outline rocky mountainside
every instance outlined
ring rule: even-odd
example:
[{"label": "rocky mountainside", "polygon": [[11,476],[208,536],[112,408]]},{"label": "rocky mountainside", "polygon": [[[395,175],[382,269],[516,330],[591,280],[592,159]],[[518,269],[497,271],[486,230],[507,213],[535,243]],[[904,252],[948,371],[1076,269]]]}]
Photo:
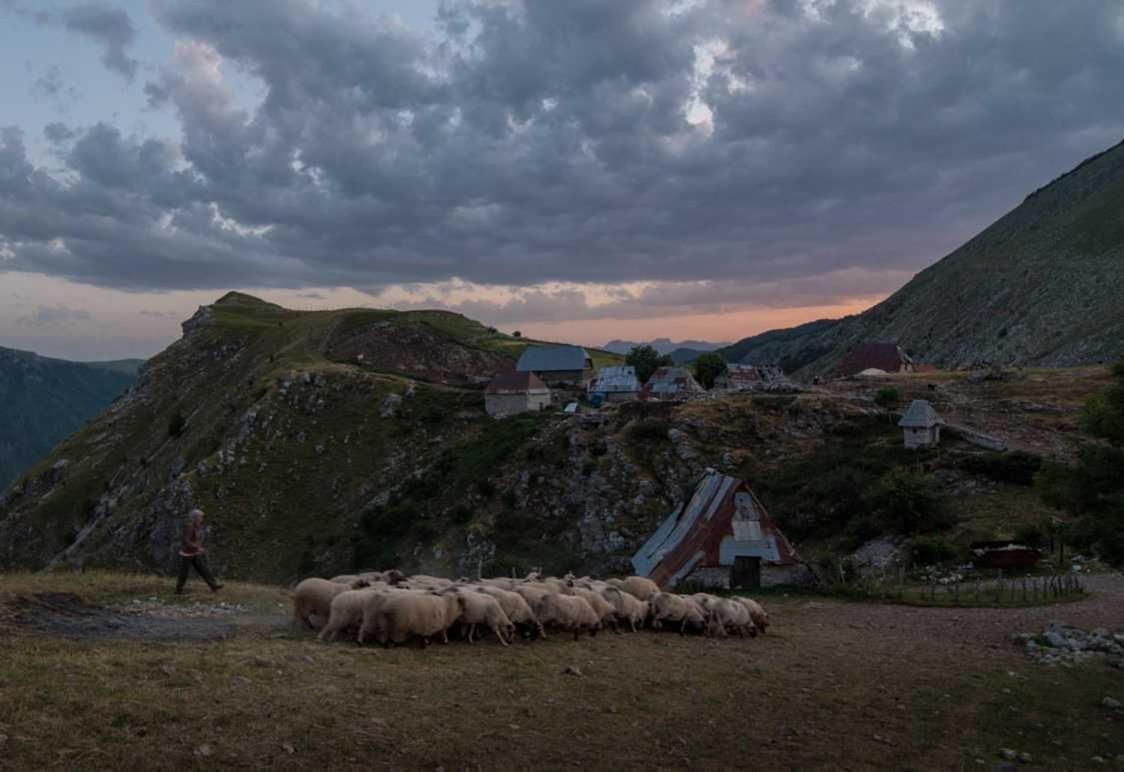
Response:
[{"label": "rocky mountainside", "polygon": [[807,376],[830,372],[852,346],[866,342],[894,342],[918,360],[952,368],[984,360],[998,365],[1061,366],[1102,363],[1124,355],[1124,146],[1123,142],[1092,158],[1030,195],[1021,204],[957,250],[925,270],[889,298],[861,314],[837,320],[825,320],[747,338],[721,351],[730,362],[782,363],[788,371]]},{"label": "rocky mountainside", "polygon": [[99,363],[81,363],[43,357],[33,353],[0,347],[0,490],[10,484],[18,474],[45,456],[56,443],[74,432],[100,413],[136,380],[139,360]]}]

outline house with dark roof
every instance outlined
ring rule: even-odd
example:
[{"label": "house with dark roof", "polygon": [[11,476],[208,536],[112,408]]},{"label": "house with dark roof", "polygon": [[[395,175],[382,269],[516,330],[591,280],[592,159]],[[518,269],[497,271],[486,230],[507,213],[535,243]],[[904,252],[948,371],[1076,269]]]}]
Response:
[{"label": "house with dark roof", "polygon": [[929,402],[925,400],[913,400],[909,407],[898,422],[898,426],[903,429],[905,447],[911,449],[933,447],[939,443],[941,428],[945,423]]},{"label": "house with dark roof", "polygon": [[551,390],[532,372],[510,372],[497,375],[489,383],[485,391],[485,410],[491,417],[500,418],[524,412],[540,410],[550,405],[552,400]]},{"label": "house with dark roof", "polygon": [[801,562],[792,546],[744,480],[727,476],[713,469],[707,469],[686,500],[667,517],[631,559],[636,575],[649,578],[666,591],[684,583],[714,588],[756,587],[780,584],[803,584],[812,582],[812,572]]},{"label": "house with dark roof", "polygon": [[593,374],[592,360],[582,347],[560,345],[558,346],[531,346],[524,350],[516,366],[516,371],[533,373],[550,386],[559,385],[582,386],[588,382]]},{"label": "house with dark roof", "polygon": [[686,367],[659,367],[645,384],[638,394],[638,398],[643,401],[680,401],[695,398],[706,394],[705,390]]},{"label": "house with dark roof", "polygon": [[865,343],[854,347],[844,358],[838,368],[838,374],[844,377],[863,374],[874,375],[914,372],[914,362],[899,345],[891,343]]}]

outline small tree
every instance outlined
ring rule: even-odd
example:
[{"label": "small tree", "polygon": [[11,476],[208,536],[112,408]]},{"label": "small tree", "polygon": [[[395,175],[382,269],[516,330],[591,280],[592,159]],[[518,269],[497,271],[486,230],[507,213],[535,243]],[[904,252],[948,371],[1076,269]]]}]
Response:
[{"label": "small tree", "polygon": [[515,330],[512,335],[516,338],[521,338],[523,333],[519,330]]},{"label": "small tree", "polygon": [[694,362],[694,369],[697,380],[707,389],[711,389],[719,376],[727,372],[728,368],[727,364],[721,356],[711,351],[700,355]]},{"label": "small tree", "polygon": [[895,406],[900,402],[900,395],[897,389],[892,387],[883,387],[878,390],[874,398],[874,402],[881,407],[888,408]]},{"label": "small tree", "polygon": [[646,382],[659,367],[673,365],[674,363],[670,356],[662,355],[653,347],[649,345],[641,345],[631,349],[626,356],[626,364],[634,367],[638,379],[641,383]]}]

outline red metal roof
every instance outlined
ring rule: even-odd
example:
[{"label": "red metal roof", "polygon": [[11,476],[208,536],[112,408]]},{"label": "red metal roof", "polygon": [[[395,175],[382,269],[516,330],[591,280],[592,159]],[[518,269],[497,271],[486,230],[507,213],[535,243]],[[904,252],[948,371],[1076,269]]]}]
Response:
[{"label": "red metal roof", "polygon": [[698,567],[732,566],[736,556],[759,557],[769,564],[790,565],[799,562],[792,547],[745,481],[710,470],[697,484],[690,498],[666,519],[631,560],[638,575],[649,577],[663,588],[673,587]]},{"label": "red metal roof", "polygon": [[844,376],[854,375],[868,369],[878,369],[890,373],[900,372],[906,364],[912,365],[912,361],[898,345],[890,343],[867,343],[858,345],[845,356],[838,368],[839,373]]}]

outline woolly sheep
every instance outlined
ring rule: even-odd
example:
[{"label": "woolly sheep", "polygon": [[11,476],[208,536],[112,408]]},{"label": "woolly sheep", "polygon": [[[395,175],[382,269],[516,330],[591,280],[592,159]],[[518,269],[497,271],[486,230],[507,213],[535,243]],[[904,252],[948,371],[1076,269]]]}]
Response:
[{"label": "woolly sheep", "polygon": [[617,615],[615,607],[606,599],[599,594],[591,590],[580,587],[572,587],[567,594],[571,594],[584,599],[588,602],[603,626],[607,624],[616,630]]},{"label": "woolly sheep", "polygon": [[744,597],[738,596],[732,599],[746,607],[755,626],[763,635],[770,623],[768,614],[759,603],[751,599]]},{"label": "woolly sheep", "polygon": [[660,629],[665,622],[679,625],[679,631],[682,635],[690,625],[694,629],[703,629],[706,625],[704,614],[696,602],[687,597],[669,593],[660,592],[653,596],[650,601],[651,614],[653,621],[653,628]]},{"label": "woolly sheep", "polygon": [[361,617],[357,640],[361,644],[372,638],[379,641],[378,631],[384,628],[380,628],[380,612],[385,601],[392,596],[401,595],[426,595],[428,591],[417,591],[392,587],[380,591],[368,593],[362,602]]},{"label": "woolly sheep", "polygon": [[544,625],[553,624],[564,630],[573,631],[575,641],[579,638],[582,629],[588,630],[593,637],[601,627],[600,620],[588,602],[583,597],[550,593],[541,598],[534,610],[539,620]]},{"label": "woolly sheep", "polygon": [[334,641],[340,631],[347,628],[359,628],[362,620],[363,604],[366,598],[380,591],[367,588],[355,590],[347,590],[337,595],[331,600],[329,618],[327,623],[320,632],[318,638],[322,641]]},{"label": "woolly sheep", "polygon": [[418,637],[422,646],[428,645],[430,637],[440,634],[447,644],[447,629],[460,618],[464,608],[464,602],[458,593],[453,592],[441,594],[435,593],[389,592],[378,606],[373,623],[375,640],[384,646],[390,643],[401,644],[413,636]]},{"label": "woolly sheep", "polygon": [[494,586],[484,585],[479,587],[477,591],[488,595],[496,599],[513,624],[529,628],[533,637],[546,637],[543,627],[522,595]]},{"label": "woolly sheep", "polygon": [[643,577],[635,576],[630,576],[621,581],[620,589],[629,593],[641,601],[650,601],[652,597],[660,592],[659,586],[651,580]]},{"label": "woolly sheep", "polygon": [[649,602],[639,600],[632,595],[614,587],[606,587],[601,590],[601,594],[607,601],[613,605],[617,619],[621,622],[628,623],[633,633],[637,631],[637,624],[642,627],[649,614]]},{"label": "woolly sheep", "polygon": [[464,588],[457,588],[448,592],[458,595],[461,602],[462,610],[459,622],[468,627],[467,640],[472,644],[477,625],[483,625],[492,631],[504,646],[508,646],[507,637],[514,637],[515,627],[503,610],[497,599],[487,594]]},{"label": "woolly sheep", "polygon": [[360,575],[340,575],[328,580],[334,583],[349,585],[353,584],[361,580]]},{"label": "woolly sheep", "polygon": [[295,623],[314,629],[323,625],[329,620],[331,600],[336,596],[351,589],[357,589],[366,584],[358,581],[351,585],[339,583],[319,578],[308,578],[299,583],[293,590],[293,612]]},{"label": "woolly sheep", "polygon": [[724,637],[730,629],[736,632],[743,638],[748,634],[752,636],[757,634],[748,609],[745,605],[732,600],[717,598],[707,606],[708,616],[708,632],[712,634],[719,634]]},{"label": "woolly sheep", "polygon": [[514,591],[523,597],[528,604],[533,608],[548,594],[555,592],[557,591],[549,586],[541,583],[533,582],[528,582],[517,586]]}]

